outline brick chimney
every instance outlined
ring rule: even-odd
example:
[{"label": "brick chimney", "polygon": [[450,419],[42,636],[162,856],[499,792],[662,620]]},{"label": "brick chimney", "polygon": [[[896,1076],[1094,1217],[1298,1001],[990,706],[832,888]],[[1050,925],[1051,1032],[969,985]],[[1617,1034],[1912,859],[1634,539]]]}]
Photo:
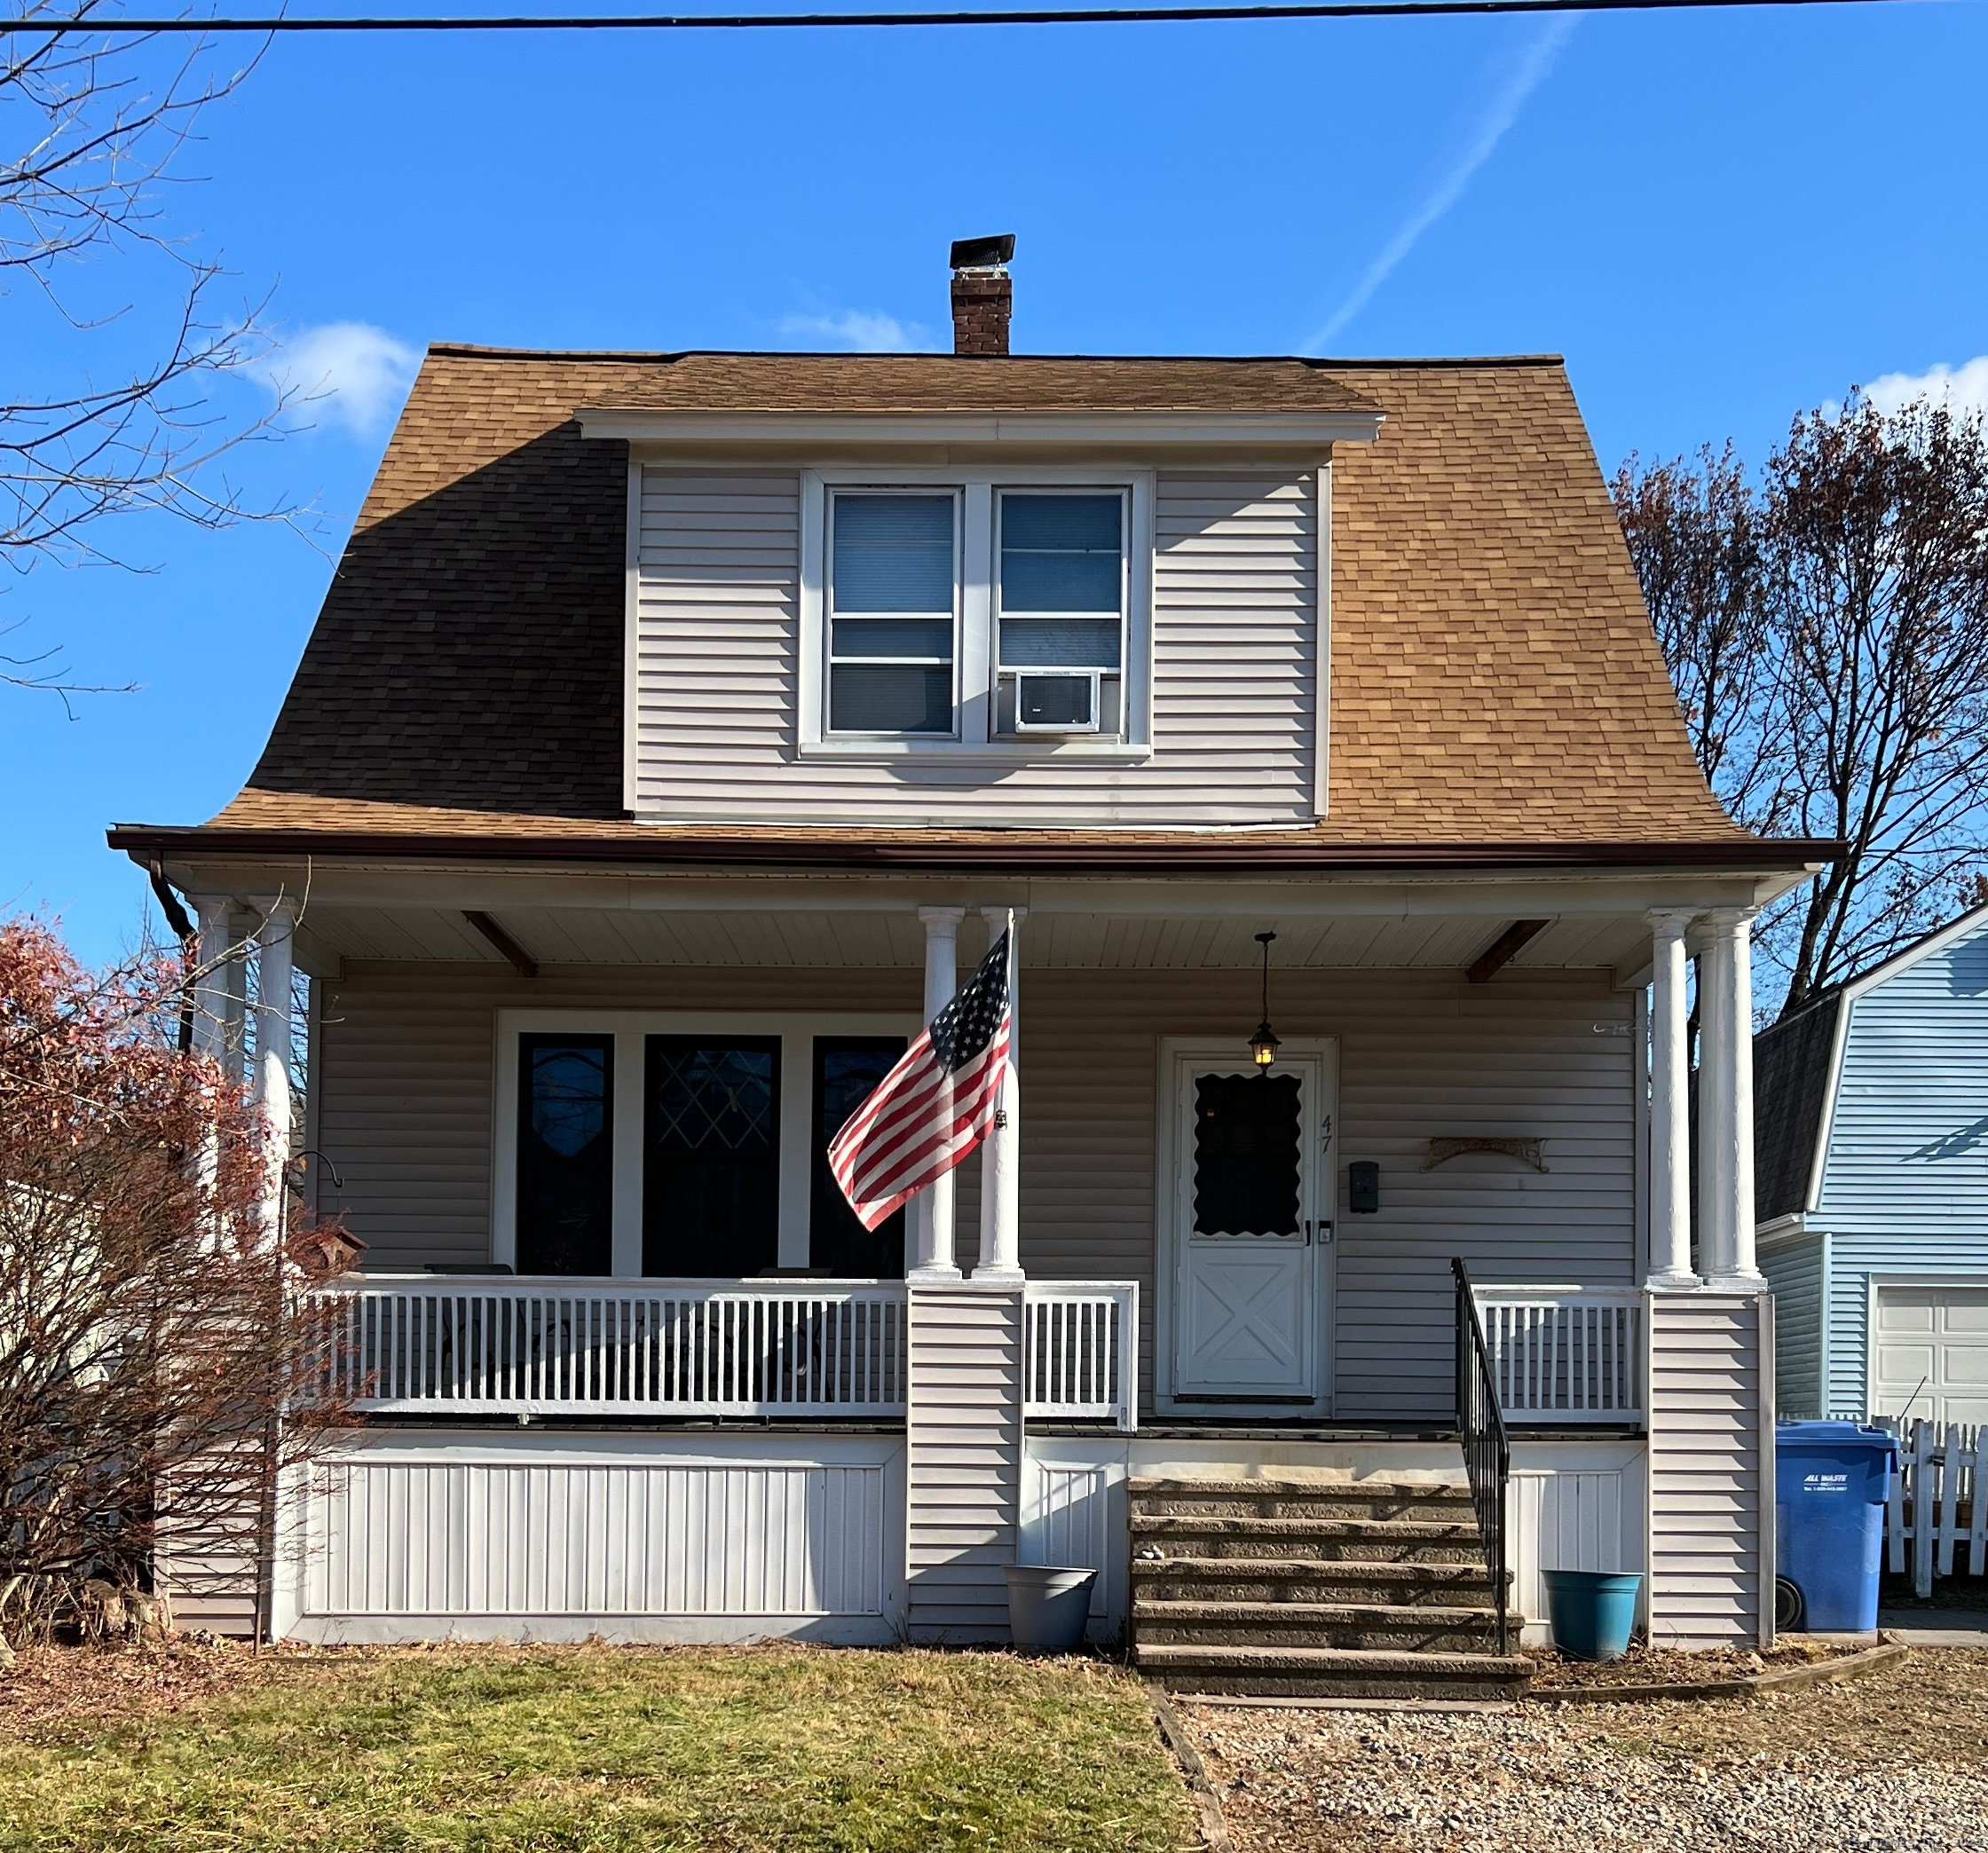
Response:
[{"label": "brick chimney", "polygon": [[1009,335],[1012,309],[1012,280],[1006,266],[1013,256],[1015,240],[1012,233],[994,237],[955,241],[951,248],[951,302],[957,356],[1006,356],[1009,351]]}]

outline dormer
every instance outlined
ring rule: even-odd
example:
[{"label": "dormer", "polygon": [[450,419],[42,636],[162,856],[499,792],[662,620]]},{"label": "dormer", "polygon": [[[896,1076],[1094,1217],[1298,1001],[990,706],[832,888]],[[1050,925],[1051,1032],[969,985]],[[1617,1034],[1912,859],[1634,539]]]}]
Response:
[{"label": "dormer", "polygon": [[1310,361],[1018,356],[1005,352],[1006,270],[981,264],[955,270],[955,355],[682,355],[582,410],[584,433],[628,446],[627,807],[638,819],[951,824],[1305,824],[1321,814],[1329,597],[1329,480],[1333,446],[1376,438],[1379,408]]}]

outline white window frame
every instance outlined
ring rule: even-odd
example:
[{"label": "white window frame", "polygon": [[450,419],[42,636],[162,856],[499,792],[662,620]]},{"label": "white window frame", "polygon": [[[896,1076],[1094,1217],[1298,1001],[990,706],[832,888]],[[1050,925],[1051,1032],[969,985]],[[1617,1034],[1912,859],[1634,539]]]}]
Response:
[{"label": "white window frame", "polygon": [[[963,689],[961,592],[965,577],[963,550],[966,524],[965,497],[957,485],[929,484],[894,484],[888,485],[839,485],[824,490],[824,560],[821,583],[824,606],[820,641],[824,654],[821,722],[824,737],[839,745],[908,740],[943,743],[959,739]],[[875,495],[929,497],[950,490],[952,505],[952,605],[950,612],[952,639],[950,664],[951,728],[943,733],[880,733],[830,729],[827,707],[835,658],[833,651],[833,578],[832,567],[833,504],[838,490]],[[935,613],[849,613],[850,618],[936,617]]]},{"label": "white window frame", "polygon": [[811,1150],[813,1040],[821,1036],[900,1036],[912,1041],[924,1026],[915,1013],[758,1013],[624,1011],[508,1010],[498,1012],[493,1107],[491,1260],[516,1268],[518,1050],[520,1036],[533,1033],[607,1035],[613,1037],[612,1101],[611,1272],[614,1279],[643,1279],[643,1149],[646,1037],[652,1035],[698,1035],[777,1037],[781,1043],[777,1265],[786,1268],[809,1266],[813,1155]]},{"label": "white window frame", "polygon": [[[1036,465],[958,467],[858,467],[801,471],[797,752],[803,758],[867,761],[906,758],[1004,764],[1061,759],[1136,763],[1151,756],[1155,471],[1136,469]],[[950,487],[959,494],[961,513],[954,736],[852,737],[827,732],[828,496],[836,489],[918,491]],[[1055,491],[1116,488],[1127,495],[1125,610],[1120,737],[1041,736],[1004,739],[995,735],[995,489]]]},{"label": "white window frame", "polygon": [[[1130,584],[1132,575],[1131,490],[1129,485],[1119,490],[1121,535],[1118,619],[1118,727],[1108,741],[1118,745],[1126,735],[1128,722],[1127,670],[1130,650],[1129,628]],[[1004,671],[999,653],[1003,616],[999,565],[1003,501],[1009,493],[1040,493],[1040,485],[1003,485],[994,486],[992,516],[994,534],[991,602],[990,662],[996,690],[995,709],[998,719],[999,682]],[[1102,675],[1112,673],[1097,666],[1060,671],[1042,666],[1036,673],[1091,674],[1093,721],[1097,714]],[[1017,680],[1015,724],[1006,737],[1054,736],[1056,729],[1030,729],[1020,720],[1020,687]],[[1018,619],[1069,617],[1080,620],[1097,618],[1098,613],[1015,613]],[[1005,672],[1013,678],[1024,672],[1011,668]],[[1064,487],[1095,489],[1096,485],[1069,485]],[[1097,729],[1083,730],[1095,737]]]}]

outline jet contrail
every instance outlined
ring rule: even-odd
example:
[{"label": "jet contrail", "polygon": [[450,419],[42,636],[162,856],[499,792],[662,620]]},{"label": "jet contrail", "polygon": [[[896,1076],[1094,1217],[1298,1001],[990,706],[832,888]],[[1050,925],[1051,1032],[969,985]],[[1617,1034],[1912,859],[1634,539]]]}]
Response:
[{"label": "jet contrail", "polygon": [[1412,217],[1398,232],[1323,327],[1304,345],[1306,351],[1321,351],[1362,310],[1423,234],[1454,205],[1475,174],[1492,155],[1530,96],[1547,77],[1578,20],[1572,15],[1553,18],[1527,51],[1487,111],[1470,146]]}]

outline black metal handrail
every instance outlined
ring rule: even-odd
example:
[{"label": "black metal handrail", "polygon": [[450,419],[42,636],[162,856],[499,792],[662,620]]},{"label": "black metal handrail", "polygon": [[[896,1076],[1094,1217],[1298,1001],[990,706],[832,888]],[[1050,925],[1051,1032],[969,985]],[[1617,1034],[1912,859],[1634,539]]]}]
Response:
[{"label": "black metal handrail", "polygon": [[1471,1496],[1491,1585],[1496,1620],[1497,1652],[1502,1655],[1511,1652],[1505,1528],[1506,1490],[1510,1473],[1510,1447],[1486,1339],[1465,1262],[1456,1257],[1451,1263],[1456,1286],[1456,1420]]}]

